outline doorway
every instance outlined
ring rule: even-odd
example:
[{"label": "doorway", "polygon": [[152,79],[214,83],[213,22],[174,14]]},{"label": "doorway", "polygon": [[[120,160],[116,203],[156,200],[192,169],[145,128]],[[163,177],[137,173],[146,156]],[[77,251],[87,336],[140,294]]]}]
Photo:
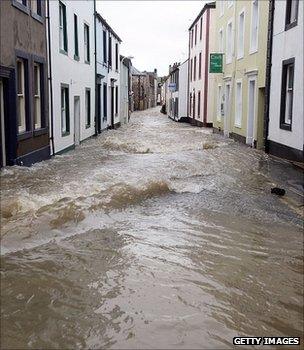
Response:
[{"label": "doorway", "polygon": [[113,128],[114,128],[114,86],[111,86],[111,123],[110,127]]},{"label": "doorway", "polygon": [[230,109],[231,91],[231,86],[230,82],[225,84],[225,105],[224,124],[224,135],[228,137],[229,137],[229,125]]},{"label": "doorway", "polygon": [[2,79],[0,79],[0,133],[1,137],[0,148],[0,167],[6,166],[6,146],[5,127],[4,108],[4,85]]},{"label": "doorway", "polygon": [[248,113],[247,132],[246,143],[252,146],[253,146],[254,140],[254,127],[255,113],[256,87],[256,80],[257,79],[253,78],[248,80]]},{"label": "doorway", "polygon": [[78,96],[74,96],[74,142],[75,146],[78,146],[80,143],[80,97]]},{"label": "doorway", "polygon": [[98,84],[97,87],[97,129],[98,133],[101,133],[101,84]]}]

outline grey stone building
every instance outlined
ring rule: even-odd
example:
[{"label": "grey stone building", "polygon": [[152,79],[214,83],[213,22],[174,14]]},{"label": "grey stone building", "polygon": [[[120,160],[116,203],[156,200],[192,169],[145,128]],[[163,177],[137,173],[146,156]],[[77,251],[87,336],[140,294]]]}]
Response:
[{"label": "grey stone building", "polygon": [[1,166],[18,164],[19,165],[30,165],[35,162],[47,159],[50,155],[48,119],[47,60],[46,31],[46,2],[41,0],[9,0],[0,2],[0,92],[1,148],[0,156]]}]

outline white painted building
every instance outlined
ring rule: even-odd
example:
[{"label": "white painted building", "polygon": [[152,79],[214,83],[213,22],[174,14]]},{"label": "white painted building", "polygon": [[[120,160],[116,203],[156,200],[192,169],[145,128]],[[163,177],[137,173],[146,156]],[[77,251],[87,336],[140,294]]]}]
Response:
[{"label": "white painted building", "polygon": [[189,95],[188,114],[191,119],[191,123],[198,126],[212,126],[213,118],[213,103],[211,103],[212,97],[215,90],[215,79],[213,75],[209,73],[209,59],[210,53],[215,52],[215,2],[205,4],[202,10],[192,24],[189,29]]},{"label": "white painted building", "polygon": [[97,116],[98,132],[104,129],[119,126],[120,122],[120,48],[121,40],[118,36],[101,15],[97,13],[96,18],[97,66]]},{"label": "white painted building", "polygon": [[94,46],[94,1],[84,0],[78,1],[54,0],[49,2],[50,33],[50,40],[49,45],[51,57],[49,64],[52,74],[52,79],[50,83],[50,123],[51,127],[54,146],[54,153],[59,153],[69,149],[95,134],[95,69]]},{"label": "white painted building", "polygon": [[303,34],[304,30],[303,25],[304,1],[276,1],[275,5],[273,21],[272,50],[272,59],[271,73],[268,134],[267,145],[269,153],[286,158],[294,160],[303,161],[304,126],[303,109],[303,103],[304,99],[303,92],[303,43],[304,39]]},{"label": "white painted building", "polygon": [[[188,85],[188,58],[186,61],[180,64],[176,64],[170,67],[170,71],[167,86],[168,91],[167,92],[168,100],[167,109],[167,113],[170,118],[177,121],[187,121],[187,107]],[[171,83],[172,88],[169,87]]]}]

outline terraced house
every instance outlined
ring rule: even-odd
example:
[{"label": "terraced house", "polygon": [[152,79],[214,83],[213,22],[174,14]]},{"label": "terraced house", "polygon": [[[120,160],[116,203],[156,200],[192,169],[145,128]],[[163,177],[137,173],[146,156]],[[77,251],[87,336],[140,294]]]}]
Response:
[{"label": "terraced house", "polygon": [[9,0],[0,2],[0,113],[1,139],[0,166],[11,165],[30,165],[36,162],[49,158],[50,154],[49,140],[48,113],[47,70],[46,24],[45,9],[45,1],[39,0]]},{"label": "terraced house", "polygon": [[48,44],[50,55],[49,63],[52,79],[50,82],[50,122],[53,154],[57,154],[75,147],[82,141],[90,137],[95,134],[95,58],[94,51],[95,47],[94,42],[94,1],[81,1],[53,0],[48,2],[48,13],[50,24],[50,28]]},{"label": "terraced house", "polygon": [[264,141],[263,135],[264,123],[265,85],[268,18],[269,2],[256,0],[246,1],[231,1],[216,0],[216,29],[215,40],[217,44],[217,52],[223,53],[223,73],[215,74],[216,80],[216,90],[213,97],[214,110],[213,123],[215,130],[249,145],[259,148],[263,147]]}]

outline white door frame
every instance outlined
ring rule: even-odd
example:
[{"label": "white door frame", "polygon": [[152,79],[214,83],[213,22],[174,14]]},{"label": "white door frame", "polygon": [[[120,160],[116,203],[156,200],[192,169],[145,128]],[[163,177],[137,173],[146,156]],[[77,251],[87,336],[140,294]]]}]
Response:
[{"label": "white door frame", "polygon": [[[246,144],[253,146],[254,142],[255,129],[256,113],[257,90],[257,75],[253,75],[248,77],[248,99],[247,120],[247,125],[246,140]],[[251,95],[251,83],[254,82],[254,89],[253,91],[254,95],[252,99]]]},{"label": "white door frame", "polygon": [[[74,96],[74,143],[76,146],[80,144],[80,112],[81,114],[80,107],[81,109],[80,102],[80,96]],[[76,102],[77,104],[77,106],[76,107]],[[79,101],[77,102],[75,101]],[[77,108],[77,111],[76,109]]]},{"label": "white door frame", "polygon": [[[231,109],[231,82],[230,80],[226,82],[225,83],[225,88],[224,92],[225,100],[224,119],[224,135],[228,137],[229,137],[229,124]],[[227,99],[227,89],[229,86],[229,96]]]},{"label": "white door frame", "polygon": [[1,130],[2,156],[2,163],[3,167],[6,166],[6,147],[5,132],[5,128],[4,109],[4,88],[2,80],[0,78],[0,116]]}]

